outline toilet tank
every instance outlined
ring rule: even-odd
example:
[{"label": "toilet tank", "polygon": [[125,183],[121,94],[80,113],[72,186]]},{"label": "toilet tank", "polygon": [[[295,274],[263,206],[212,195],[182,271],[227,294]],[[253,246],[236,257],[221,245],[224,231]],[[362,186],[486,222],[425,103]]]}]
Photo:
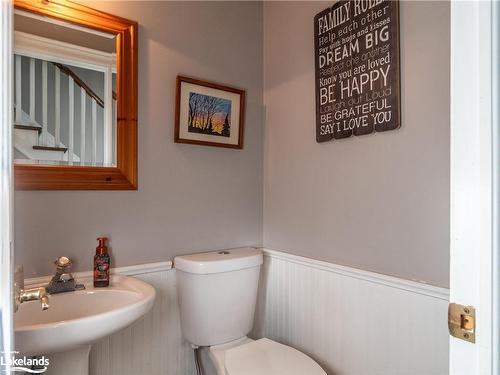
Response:
[{"label": "toilet tank", "polygon": [[257,297],[257,293],[260,269],[263,259],[262,251],[254,248],[239,248],[220,251],[210,252],[174,257],[174,266],[176,270],[178,296],[180,308],[181,327],[183,336],[190,343],[199,346],[210,346],[225,343],[246,336],[252,328]]}]

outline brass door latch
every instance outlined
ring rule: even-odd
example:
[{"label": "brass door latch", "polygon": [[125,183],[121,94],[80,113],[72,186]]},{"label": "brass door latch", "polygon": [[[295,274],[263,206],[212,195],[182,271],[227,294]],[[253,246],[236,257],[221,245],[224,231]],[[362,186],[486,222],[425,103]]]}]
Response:
[{"label": "brass door latch", "polygon": [[454,303],[450,303],[448,311],[448,324],[450,335],[469,342],[475,343],[475,329],[476,325],[475,316],[475,308],[472,306],[466,306]]}]

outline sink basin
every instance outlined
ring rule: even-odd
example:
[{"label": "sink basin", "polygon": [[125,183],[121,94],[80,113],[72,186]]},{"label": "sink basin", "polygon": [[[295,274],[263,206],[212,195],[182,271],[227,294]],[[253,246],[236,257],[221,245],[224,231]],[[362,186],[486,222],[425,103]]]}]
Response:
[{"label": "sink basin", "polygon": [[16,350],[28,355],[35,355],[66,352],[87,346],[90,350],[90,344],[121,329],[126,327],[148,312],[152,307],[155,296],[155,289],[150,285],[140,280],[126,276],[112,275],[109,288],[94,288],[92,279],[78,279],[77,282],[85,284],[86,290],[50,295],[50,306],[48,310],[42,311],[38,301],[23,303],[14,317],[15,338]]}]

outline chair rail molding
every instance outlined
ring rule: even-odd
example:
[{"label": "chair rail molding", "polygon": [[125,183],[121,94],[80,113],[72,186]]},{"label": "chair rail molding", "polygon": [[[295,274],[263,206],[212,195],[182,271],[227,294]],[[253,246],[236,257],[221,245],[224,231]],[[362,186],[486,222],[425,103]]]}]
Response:
[{"label": "chair rail molding", "polygon": [[[110,274],[116,274],[128,276],[135,276],[144,274],[168,271],[172,269],[172,261],[161,261],[163,262],[158,262],[141,264],[128,266],[110,268]],[[25,285],[35,285],[42,284],[46,283],[50,281],[52,277],[51,275],[46,275],[48,276],[44,276],[29,278],[25,279]],[[72,273],[75,279],[88,278],[93,277],[93,271],[81,271]]]},{"label": "chair rail molding", "polygon": [[361,280],[411,292],[447,301],[449,300],[449,289],[436,286],[419,281],[404,279],[393,276],[373,272],[347,266],[344,266],[291,254],[286,252],[263,248],[264,255],[270,257],[329,272]]}]

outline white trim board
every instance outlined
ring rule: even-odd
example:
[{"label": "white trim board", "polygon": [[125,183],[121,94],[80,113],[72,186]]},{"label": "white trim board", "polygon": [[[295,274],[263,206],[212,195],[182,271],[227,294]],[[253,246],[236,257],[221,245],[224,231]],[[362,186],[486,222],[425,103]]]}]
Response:
[{"label": "white trim board", "polygon": [[500,316],[498,301],[500,292],[498,284],[500,266],[499,261],[499,185],[500,153],[498,148],[500,136],[499,128],[499,85],[500,69],[498,62],[500,43],[498,32],[500,25],[500,10],[497,1],[451,1],[450,6],[450,46],[450,187],[450,302],[475,306],[475,344],[450,336],[450,374],[498,374],[500,370],[500,355],[498,323]]},{"label": "white trim board", "polygon": [[295,255],[281,251],[274,250],[263,248],[264,255],[313,268],[322,270],[365,281],[412,292],[447,301],[449,300],[449,289],[435,286],[419,282],[386,275],[345,266]]},{"label": "white trim board", "polygon": [[[151,273],[167,271],[172,269],[172,261],[163,261],[161,262],[150,263],[121,267],[111,268],[110,273],[113,274],[117,274],[129,276],[133,276],[146,274]],[[52,275],[38,277],[25,279],[25,285],[37,285],[46,283],[50,281]],[[85,279],[90,278],[94,275],[92,271],[83,271],[79,272],[72,273],[77,282],[79,279]]]},{"label": "white trim board", "polygon": [[42,37],[19,31],[14,31],[14,54],[41,59],[79,67],[104,72],[106,73],[109,69],[116,71],[116,54],[101,51],[72,44]]},{"label": "white trim board", "polygon": [[[8,353],[14,348],[13,343],[12,275],[13,271],[13,227],[14,223],[13,216],[13,192],[12,139],[13,91],[13,59],[8,57],[12,55],[13,5],[11,1],[0,1],[0,52],[2,56],[0,63],[0,89],[2,93],[0,97],[0,352]],[[2,366],[2,374],[11,375],[11,370]]]},{"label": "white trim board", "polygon": [[[449,289],[435,286],[419,282],[400,278],[340,265],[328,262],[300,256],[281,251],[265,248],[261,248],[265,256],[273,258],[279,259],[317,269],[365,281],[412,292],[447,301],[449,300]],[[168,270],[174,268],[172,261],[157,262],[112,268],[110,273],[131,276]],[[31,278],[25,280],[26,285],[39,284],[50,281],[51,275]],[[92,276],[92,271],[82,271],[73,273],[75,278],[87,278]]]},{"label": "white trim board", "polygon": [[57,19],[22,10],[18,9],[14,9],[14,14],[20,15],[22,16],[31,18],[49,23],[88,33],[99,36],[109,39],[113,39],[117,36],[115,34],[103,32],[85,27],[77,25]]}]

